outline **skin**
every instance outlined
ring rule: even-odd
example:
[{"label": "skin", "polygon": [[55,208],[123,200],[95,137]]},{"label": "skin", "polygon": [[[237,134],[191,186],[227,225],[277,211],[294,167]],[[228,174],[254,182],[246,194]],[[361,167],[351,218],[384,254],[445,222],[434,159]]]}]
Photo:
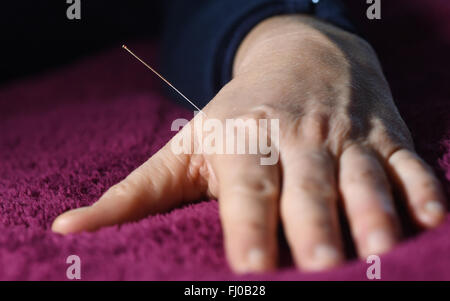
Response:
[{"label": "skin", "polygon": [[[298,15],[288,15],[269,18],[255,27],[243,41],[235,57],[233,78],[203,110],[208,118],[223,120],[228,118],[259,119],[279,118],[280,122],[280,159],[277,165],[260,165],[261,154],[251,155],[175,155],[168,144],[123,180],[109,189],[94,205],[66,212],[54,220],[52,230],[63,234],[97,230],[102,227],[132,221],[179,206],[206,196],[218,198],[226,253],[231,268],[237,273],[266,271],[277,267],[277,226],[281,223],[296,265],[303,270],[315,271],[333,267],[345,261],[337,208],[342,207],[348,221],[357,252],[361,258],[390,250],[401,239],[401,230],[392,194],[394,188],[401,191],[412,220],[418,225],[425,228],[436,227],[445,217],[445,198],[439,183],[431,169],[415,152],[410,134],[397,109],[375,53],[366,42],[354,35],[310,17]],[[186,135],[185,130],[176,135]]]}]

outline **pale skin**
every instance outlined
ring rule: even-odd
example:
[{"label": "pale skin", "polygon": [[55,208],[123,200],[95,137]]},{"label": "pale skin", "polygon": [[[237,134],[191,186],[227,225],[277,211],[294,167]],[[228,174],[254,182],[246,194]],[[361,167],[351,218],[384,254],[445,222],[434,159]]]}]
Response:
[{"label": "pale skin", "polygon": [[397,109],[375,53],[366,42],[354,35],[310,17],[298,15],[270,17],[255,27],[242,42],[234,60],[233,78],[203,110],[208,118],[223,120],[231,118],[280,119],[280,159],[277,165],[260,165],[260,155],[175,155],[168,144],[119,183],[110,188],[94,205],[69,211],[59,216],[52,225],[53,231],[64,234],[96,230],[102,227],[138,220],[152,214],[163,212],[206,196],[218,198],[226,255],[231,268],[238,273],[267,271],[277,267],[278,250],[277,227],[282,226],[295,263],[302,270],[313,271],[327,269],[341,264],[345,260],[337,207],[342,208],[348,221],[358,255],[362,258],[372,254],[381,254],[393,248],[401,238],[401,229],[392,193],[394,188],[402,192],[402,202],[406,202],[410,217],[419,227],[430,228],[438,226],[445,217],[445,197],[439,182],[429,166],[416,154],[410,134]]}]

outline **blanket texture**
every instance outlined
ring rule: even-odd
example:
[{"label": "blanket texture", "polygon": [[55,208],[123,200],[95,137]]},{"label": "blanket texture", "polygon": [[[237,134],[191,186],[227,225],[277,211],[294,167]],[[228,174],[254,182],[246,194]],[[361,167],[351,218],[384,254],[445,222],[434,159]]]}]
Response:
[{"label": "blanket texture", "polygon": [[[282,267],[277,271],[262,275],[234,275],[228,267],[224,255],[217,202],[213,200],[182,207],[165,214],[150,216],[138,222],[106,228],[94,233],[64,236],[52,233],[50,227],[55,217],[66,210],[93,203],[107,188],[120,180],[154,153],[171,137],[170,124],[176,118],[191,118],[193,113],[171,101],[161,92],[160,81],[117,46],[114,50],[94,56],[37,77],[10,83],[0,88],[0,280],[66,280],[66,258],[73,253],[81,258],[82,280],[254,280],[365,280],[368,263],[354,259],[334,270],[317,273],[304,273],[293,268],[286,245],[282,242]],[[450,77],[450,3],[446,0],[421,1],[417,0],[383,1],[381,21],[365,21],[365,10],[355,10],[363,29],[378,52],[399,108],[414,136],[417,150],[436,171],[442,180],[446,191],[450,192],[450,89],[447,81]],[[381,275],[384,280],[450,279],[450,215],[444,224],[437,229],[419,233],[406,239],[392,251],[381,257]],[[133,45],[134,50],[154,65],[156,53],[150,42]]]}]

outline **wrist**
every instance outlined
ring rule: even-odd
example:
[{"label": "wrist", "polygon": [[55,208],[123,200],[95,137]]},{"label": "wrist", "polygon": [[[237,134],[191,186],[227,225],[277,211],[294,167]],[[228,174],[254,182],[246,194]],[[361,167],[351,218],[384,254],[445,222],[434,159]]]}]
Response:
[{"label": "wrist", "polygon": [[300,73],[304,74],[311,70],[317,73],[321,71],[325,73],[335,70],[341,72],[351,65],[378,66],[378,62],[375,53],[368,43],[357,36],[311,17],[302,15],[284,15],[267,19],[255,26],[242,42],[235,56],[233,67],[233,77],[245,73],[254,72],[258,73],[278,71]]}]

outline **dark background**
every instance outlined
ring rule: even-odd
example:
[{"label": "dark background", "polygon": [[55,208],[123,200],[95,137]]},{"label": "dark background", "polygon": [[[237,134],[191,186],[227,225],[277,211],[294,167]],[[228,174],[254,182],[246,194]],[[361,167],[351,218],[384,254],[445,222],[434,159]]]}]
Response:
[{"label": "dark background", "polygon": [[151,39],[156,37],[161,30],[164,11],[164,1],[135,0],[131,1],[81,0],[81,20],[69,20],[66,15],[66,11],[71,4],[67,4],[65,0],[32,0],[28,1],[18,0],[2,1],[0,8],[1,57],[0,62],[0,86],[15,79],[32,75],[53,68],[62,64],[67,64],[88,54],[110,47],[116,46],[138,39]]},{"label": "dark background", "polygon": [[[119,47],[123,44],[137,40],[158,38],[164,27],[164,19],[166,8],[172,2],[168,0],[116,0],[81,0],[81,20],[68,20],[66,12],[70,5],[64,0],[11,0],[3,1],[0,5],[0,67],[0,87],[11,81],[24,77],[31,76],[74,61],[90,54],[112,47]],[[360,34],[367,39],[366,28],[360,24],[365,23],[376,27],[377,22],[368,22],[365,16],[367,5],[365,0],[343,0],[350,7],[350,16]]]}]

